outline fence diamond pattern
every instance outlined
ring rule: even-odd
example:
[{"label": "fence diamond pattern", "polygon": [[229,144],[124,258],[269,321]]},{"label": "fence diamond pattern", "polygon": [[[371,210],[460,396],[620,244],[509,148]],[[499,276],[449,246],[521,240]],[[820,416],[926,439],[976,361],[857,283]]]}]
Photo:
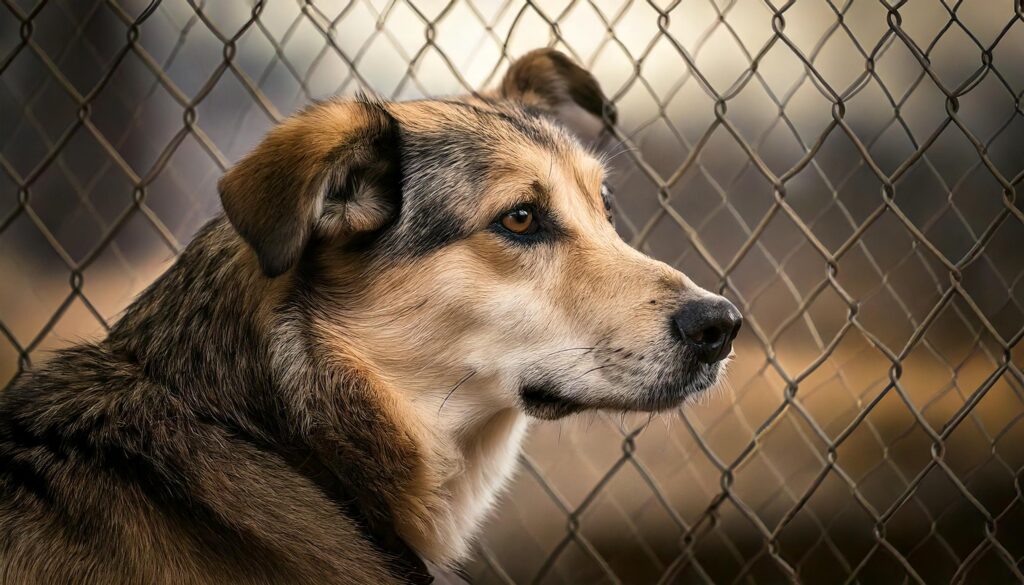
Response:
[{"label": "fence diamond pattern", "polygon": [[511,59],[537,46],[556,46],[592,69],[620,114],[609,148],[621,231],[632,244],[734,300],[747,317],[727,389],[705,403],[661,418],[603,415],[535,427],[520,473],[466,569],[478,583],[1024,583],[1024,372],[1024,206],[1018,197],[1024,175],[1024,11],[1019,0],[273,0],[243,3],[206,0],[3,0],[0,9],[0,336],[0,385],[63,344],[101,335],[127,303],[171,262],[198,227],[218,210],[214,183],[273,123],[313,100],[362,90],[397,99],[460,93],[495,85]]}]

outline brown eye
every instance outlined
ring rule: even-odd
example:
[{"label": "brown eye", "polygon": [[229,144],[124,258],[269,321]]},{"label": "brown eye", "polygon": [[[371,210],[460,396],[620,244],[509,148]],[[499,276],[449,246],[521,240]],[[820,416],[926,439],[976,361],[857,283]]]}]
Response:
[{"label": "brown eye", "polygon": [[531,210],[523,208],[518,208],[508,212],[501,217],[500,222],[503,227],[514,234],[522,235],[536,232],[537,227],[533,212]]}]

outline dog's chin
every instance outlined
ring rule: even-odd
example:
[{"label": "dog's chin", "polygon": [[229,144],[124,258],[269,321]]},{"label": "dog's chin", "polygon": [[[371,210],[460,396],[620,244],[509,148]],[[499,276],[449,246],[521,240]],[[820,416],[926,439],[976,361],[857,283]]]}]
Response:
[{"label": "dog's chin", "polygon": [[521,403],[526,414],[535,418],[546,420],[555,420],[586,411],[601,410],[624,412],[659,412],[676,408],[694,400],[716,384],[722,369],[716,365],[688,376],[681,380],[671,379],[633,394],[614,394],[597,396],[585,390],[569,393],[554,383],[547,382],[524,385],[520,391]]}]

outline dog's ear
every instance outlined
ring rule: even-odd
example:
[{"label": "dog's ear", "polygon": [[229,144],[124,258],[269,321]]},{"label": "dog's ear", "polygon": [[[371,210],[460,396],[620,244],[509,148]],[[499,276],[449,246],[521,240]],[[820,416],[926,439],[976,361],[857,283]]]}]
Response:
[{"label": "dog's ear", "polygon": [[225,174],[217,185],[227,217],[242,237],[254,250],[264,273],[271,277],[284,273],[298,261],[311,238],[334,238],[345,237],[380,229],[397,214],[401,196],[400,127],[384,103],[361,99],[347,102],[335,101],[319,104],[286,120],[270,131],[260,144]]},{"label": "dog's ear", "polygon": [[614,106],[605,96],[594,76],[566,55],[554,49],[544,48],[529,52],[511,65],[500,86],[499,93],[504,98],[520,102],[540,110],[554,117],[585,139],[593,138],[608,124],[616,124],[617,116]]}]

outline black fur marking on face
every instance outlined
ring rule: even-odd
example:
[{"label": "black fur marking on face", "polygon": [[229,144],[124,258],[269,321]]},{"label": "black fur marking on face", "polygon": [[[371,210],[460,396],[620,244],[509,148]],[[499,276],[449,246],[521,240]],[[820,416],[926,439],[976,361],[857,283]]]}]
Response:
[{"label": "black fur marking on face", "polygon": [[394,174],[389,174],[395,199],[390,202],[396,210],[393,220],[378,230],[353,239],[342,248],[345,253],[368,253],[372,256],[394,258],[409,258],[420,257],[468,236],[470,231],[458,211],[466,207],[468,197],[476,196],[476,186],[483,183],[487,166],[486,151],[479,137],[470,132],[453,128],[443,133],[404,132],[400,141],[392,145],[400,151],[396,156],[401,161]]},{"label": "black fur marking on face", "polygon": [[433,204],[420,208],[410,209],[408,216],[403,224],[400,239],[400,245],[410,256],[422,256],[464,238],[468,236],[469,232],[463,220],[456,215],[453,211],[440,205]]},{"label": "black fur marking on face", "polygon": [[[468,237],[482,228],[471,216],[487,195],[485,189],[494,176],[496,165],[508,165],[508,155],[501,150],[503,143],[520,143],[525,140],[554,153],[566,147],[563,136],[518,107],[493,110],[457,101],[447,101],[446,104],[460,108],[469,116],[454,117],[442,130],[414,131],[402,127],[398,135],[386,136],[378,147],[387,152],[398,151],[394,158],[399,164],[379,169],[369,168],[367,172],[374,173],[378,184],[395,185],[388,193],[394,193],[396,198],[392,203],[398,211],[393,222],[372,233],[353,239],[342,250],[392,259],[421,257]],[[540,216],[540,228],[537,233],[518,235],[491,226],[487,228],[512,245],[526,245],[554,241],[567,232],[552,214],[545,212],[547,193],[535,182],[533,195],[524,196],[523,204],[533,204]],[[346,185],[341,185],[339,190],[343,195]]]},{"label": "black fur marking on face", "polygon": [[560,146],[560,141],[552,136],[551,132],[533,119],[541,116],[540,111],[522,107],[513,109],[506,106],[501,109],[485,109],[469,103],[453,100],[445,100],[443,103],[467,110],[484,120],[502,122],[508,125],[518,133],[538,145],[551,150],[558,150]]},{"label": "black fur marking on face", "polygon": [[581,403],[562,396],[546,383],[526,385],[519,391],[526,413],[537,418],[551,420],[560,418],[586,410],[587,406]]}]

